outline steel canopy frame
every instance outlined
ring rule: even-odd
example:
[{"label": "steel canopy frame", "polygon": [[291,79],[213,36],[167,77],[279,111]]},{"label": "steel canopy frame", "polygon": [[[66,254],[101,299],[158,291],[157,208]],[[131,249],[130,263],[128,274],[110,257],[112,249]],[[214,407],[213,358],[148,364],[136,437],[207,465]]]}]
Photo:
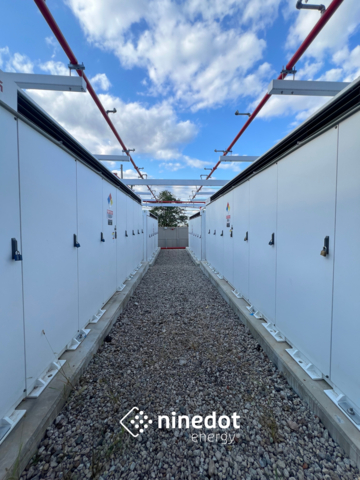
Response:
[{"label": "steel canopy frame", "polygon": [[[72,65],[79,65],[78,61],[70,47],[56,22],[44,0],[33,0],[39,9],[59,43],[63,49]],[[79,76],[84,78],[89,92],[95,103],[106,121],[107,122],[124,151],[129,152],[125,145],[112,122],[106,112],[102,104],[94,90],[90,82],[83,71],[84,70],[76,70]],[[128,156],[138,174],[143,180],[144,178],[141,172],[130,155]],[[147,186],[155,199],[157,198],[149,186]]]},{"label": "steel canopy frame", "polygon": [[[315,25],[298,49],[285,67],[285,70],[289,71],[293,69],[297,62],[301,57],[336,11],[343,2],[345,0],[333,0],[321,16],[319,20]],[[258,114],[262,109],[270,98],[270,94],[266,93],[265,95],[248,119],[242,128],[228,147],[223,156],[226,156]],[[208,180],[221,163],[219,160],[208,175],[207,178]],[[277,80],[283,80],[287,75],[287,73],[280,73]],[[199,187],[198,192],[203,188]],[[196,194],[192,197],[194,198]]]}]

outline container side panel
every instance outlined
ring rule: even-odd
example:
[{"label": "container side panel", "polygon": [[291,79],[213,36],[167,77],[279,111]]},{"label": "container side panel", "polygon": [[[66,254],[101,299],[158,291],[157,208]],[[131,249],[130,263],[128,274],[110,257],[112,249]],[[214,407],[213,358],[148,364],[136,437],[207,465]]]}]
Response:
[{"label": "container side panel", "polygon": [[119,190],[117,190],[117,214],[116,229],[117,236],[116,240],[117,254],[117,287],[123,284],[127,276],[126,265],[126,239],[125,235],[126,225],[127,208],[126,195]]},{"label": "container side panel", "polygon": [[[276,325],[295,348],[299,349],[324,374],[329,375],[330,363],[330,349],[334,240],[337,145],[337,130],[332,129],[292,153],[278,164],[278,208],[277,265]],[[329,254],[325,257],[320,255],[326,235],[330,240]]]},{"label": "container side panel", "polygon": [[360,144],[359,128],[360,114],[356,114],[339,125],[338,175],[336,215],[335,262],[334,275],[334,292],[331,371],[331,379],[338,388],[345,394],[360,408],[360,377],[359,373],[360,357],[359,341],[360,337],[360,323],[358,315],[360,308],[360,252],[359,248],[360,228],[360,189],[359,185],[360,173],[360,164],[359,160]]},{"label": "container side panel", "polygon": [[76,207],[76,162],[72,157],[27,125],[19,121],[19,143],[23,264],[24,301],[26,344],[26,362],[28,390],[32,389],[36,380],[48,367],[50,363],[60,355],[72,338],[76,336],[78,328],[78,288],[77,259],[78,249],[74,247],[74,236],[77,232]]},{"label": "container side panel", "polygon": [[233,190],[218,200],[221,202],[221,212],[222,220],[221,231],[223,231],[223,274],[227,281],[232,285],[234,285],[234,238],[235,237],[231,236],[233,225],[234,219],[234,215],[236,207],[233,200],[234,196]]},{"label": "container side panel", "polygon": [[117,189],[103,178],[103,200],[102,204],[103,208],[103,227],[102,225],[103,235],[105,242],[101,242],[103,249],[102,257],[103,263],[103,271],[102,276],[104,289],[103,290],[103,303],[105,304],[112,296],[115,292],[117,287],[116,280],[117,270],[116,265],[117,257],[115,232],[116,224],[116,193]]},{"label": "container side panel", "polygon": [[87,324],[103,305],[103,298],[104,296],[102,280],[103,265],[102,260],[103,246],[101,241],[102,223],[102,178],[85,166],[77,161],[77,185],[78,225],[78,239],[81,246],[78,250],[79,288],[79,328],[83,328]]},{"label": "container side panel", "polygon": [[[233,236],[234,246],[234,286],[237,291],[247,299],[249,298],[249,230],[249,204],[250,182],[247,181],[234,189],[234,198],[233,202],[234,206],[233,222],[234,224]],[[246,236],[248,232],[248,240],[245,240]]]},{"label": "container side panel", "polygon": [[[275,165],[253,177],[250,181],[250,217],[249,240],[250,254],[249,277],[249,299],[255,309],[259,311],[271,321],[275,321],[275,280],[276,258],[277,239],[276,232],[276,211],[277,189],[277,166]],[[269,245],[273,233],[275,236],[275,245]]]},{"label": "container side panel", "polygon": [[22,253],[22,245],[20,233],[19,179],[18,170],[17,122],[11,114],[0,107],[0,203],[1,207],[0,212],[0,302],[1,308],[0,365],[0,419],[7,415],[11,409],[17,405],[24,393],[25,383],[24,335],[21,261],[12,260],[12,248],[11,239],[15,238],[18,243],[18,248]]}]

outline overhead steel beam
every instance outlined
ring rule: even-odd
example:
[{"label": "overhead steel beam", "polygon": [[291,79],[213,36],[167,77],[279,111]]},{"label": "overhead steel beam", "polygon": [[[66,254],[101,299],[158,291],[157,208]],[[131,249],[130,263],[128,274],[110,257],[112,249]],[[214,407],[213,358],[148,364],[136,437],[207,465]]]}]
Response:
[{"label": "overhead steel beam", "polygon": [[220,156],[220,161],[223,162],[252,162],[256,161],[259,157],[260,156],[231,156],[227,155],[229,156]]},{"label": "overhead steel beam", "polygon": [[184,179],[148,179],[144,180],[140,179],[122,179],[123,183],[127,185],[150,185],[173,186],[224,186],[230,180],[214,180]]},{"label": "overhead steel beam", "polygon": [[286,81],[276,79],[271,81],[268,87],[268,95],[295,95],[300,96],[334,96],[346,87],[350,83],[346,82],[311,81],[293,80]]},{"label": "overhead steel beam", "polygon": [[216,190],[212,190],[214,191],[205,191],[197,192],[195,195],[195,196],[200,195],[205,195],[203,196],[212,195],[218,191]]},{"label": "overhead steel beam", "polygon": [[84,78],[82,77],[61,76],[57,75],[36,74],[16,73],[11,73],[3,72],[8,76],[22,89],[33,89],[59,91],[86,92],[87,90],[87,86]]},{"label": "overhead steel beam", "polygon": [[93,154],[94,157],[100,161],[104,161],[123,162],[130,162],[130,157],[127,155],[103,155]]},{"label": "overhead steel beam", "polygon": [[151,193],[149,192],[135,191],[133,192],[136,193],[138,195],[151,195]]},{"label": "overhead steel beam", "polygon": [[158,203],[147,203],[143,202],[143,206],[149,207],[151,208],[160,207],[164,207],[175,208],[173,207],[182,208],[201,208],[205,207],[205,203],[201,204],[186,203],[182,204],[178,204]]}]

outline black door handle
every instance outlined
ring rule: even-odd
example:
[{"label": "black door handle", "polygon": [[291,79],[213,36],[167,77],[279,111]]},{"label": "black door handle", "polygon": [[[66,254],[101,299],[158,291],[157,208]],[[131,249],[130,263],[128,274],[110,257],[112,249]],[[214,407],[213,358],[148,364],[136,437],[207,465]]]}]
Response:
[{"label": "black door handle", "polygon": [[320,255],[326,257],[329,253],[329,236],[326,236],[324,239],[324,244],[323,248],[320,253]]},{"label": "black door handle", "polygon": [[75,233],[74,235],[74,247],[79,248],[80,246],[80,244],[77,239],[77,235]]},{"label": "black door handle", "polygon": [[12,238],[11,240],[12,248],[12,259],[15,261],[22,261],[22,256],[18,249],[18,244],[16,238]]},{"label": "black door handle", "polygon": [[272,233],[271,239],[269,243],[270,246],[271,244],[271,246],[275,244],[275,235],[276,234]]}]

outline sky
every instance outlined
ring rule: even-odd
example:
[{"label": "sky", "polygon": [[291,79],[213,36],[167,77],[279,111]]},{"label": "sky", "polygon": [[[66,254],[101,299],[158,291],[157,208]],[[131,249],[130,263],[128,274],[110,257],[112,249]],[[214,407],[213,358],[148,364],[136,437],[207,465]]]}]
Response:
[{"label": "sky", "polygon": [[[116,108],[117,112],[111,117],[127,148],[135,148],[134,161],[151,178],[170,179],[174,178],[197,179],[218,162],[219,155],[214,150],[226,150],[248,117],[234,115],[235,111],[252,112],[266,91],[270,81],[276,77],[320,17],[319,11],[297,10],[295,0],[48,0],[47,4],[79,62],[85,64],[85,72],[106,109]],[[68,60],[33,1],[13,0],[3,4],[0,33],[0,68],[4,71],[68,75]],[[296,66],[298,80],[352,81],[360,75],[360,0],[345,0]],[[121,148],[88,93],[68,93],[31,90],[27,93],[91,152],[97,154],[121,154]],[[325,97],[284,97],[274,96],[233,148],[233,155],[261,155],[330,99]],[[221,164],[212,178],[229,180],[249,164],[245,163]],[[194,187],[168,187],[180,200],[188,200]],[[137,178],[136,171],[124,162],[125,178]],[[119,164],[106,164],[111,171],[118,171]],[[322,0],[327,8],[331,0]],[[154,188],[158,193],[164,188],[159,186]]]}]

